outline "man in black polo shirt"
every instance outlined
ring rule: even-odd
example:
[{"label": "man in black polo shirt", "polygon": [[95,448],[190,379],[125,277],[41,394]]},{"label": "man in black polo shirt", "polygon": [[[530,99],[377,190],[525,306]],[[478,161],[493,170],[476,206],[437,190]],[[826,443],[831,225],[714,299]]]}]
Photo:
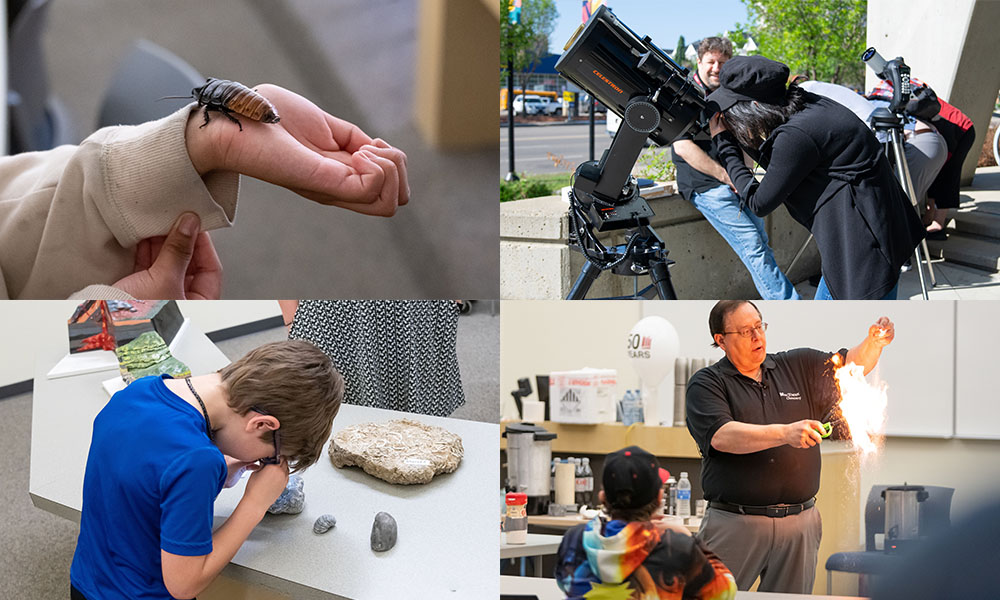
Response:
[{"label": "man in black polo shirt", "polygon": [[[814,506],[820,478],[821,421],[828,420],[839,398],[828,352],[802,348],[774,354],[766,354],[765,324],[757,307],[749,301],[719,301],[710,313],[709,324],[714,343],[727,355],[716,364],[695,373],[687,384],[687,425],[702,454],[702,486],[709,505],[698,536],[733,571],[739,590],[749,590],[756,579],[761,576],[760,592],[812,593],[821,533],[820,515]],[[838,351],[846,361],[862,366],[866,374],[876,365],[882,350],[894,337],[893,323],[884,316],[869,328],[867,337],[855,347]]]}]

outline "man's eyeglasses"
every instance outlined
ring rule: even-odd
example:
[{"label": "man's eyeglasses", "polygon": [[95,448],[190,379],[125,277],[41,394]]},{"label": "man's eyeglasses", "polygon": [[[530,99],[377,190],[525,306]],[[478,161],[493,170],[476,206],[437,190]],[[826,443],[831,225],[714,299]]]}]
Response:
[{"label": "man's eyeglasses", "polygon": [[[278,464],[280,461],[280,434],[278,429],[272,430],[274,449],[275,447],[275,453],[273,457],[260,458],[259,463],[263,465],[269,465]],[[270,413],[267,412],[256,407],[251,407],[251,410],[260,414],[270,416]]]},{"label": "man's eyeglasses", "polygon": [[724,331],[723,334],[735,334],[744,338],[748,338],[755,333],[762,335],[766,331],[768,324],[764,322],[760,322],[756,326],[743,328],[737,331]]}]

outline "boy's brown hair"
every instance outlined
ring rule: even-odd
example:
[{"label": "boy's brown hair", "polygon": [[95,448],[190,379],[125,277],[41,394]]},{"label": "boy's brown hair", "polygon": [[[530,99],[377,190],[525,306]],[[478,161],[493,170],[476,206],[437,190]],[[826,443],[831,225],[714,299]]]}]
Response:
[{"label": "boy's brown hair", "polygon": [[[258,347],[219,371],[228,392],[228,406],[242,416],[254,409],[276,417],[280,424],[280,449],[292,472],[300,471],[316,462],[331,432],[333,420],[338,412],[344,395],[344,380],[326,354],[309,342],[296,340],[269,343]],[[268,431],[262,434],[262,439],[270,439],[272,434]]]}]

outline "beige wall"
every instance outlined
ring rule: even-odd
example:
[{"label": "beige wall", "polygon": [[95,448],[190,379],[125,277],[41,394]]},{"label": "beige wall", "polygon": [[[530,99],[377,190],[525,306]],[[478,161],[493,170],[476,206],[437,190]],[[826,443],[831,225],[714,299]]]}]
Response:
[{"label": "beige wall", "polygon": [[[32,379],[34,375],[35,359],[39,343],[48,343],[54,339],[67,340],[66,322],[79,302],[68,300],[64,301],[0,301],[0,339],[4,340],[5,351],[0,366],[0,387]],[[183,315],[191,320],[193,326],[206,333],[281,314],[276,301],[180,301],[179,306]]]},{"label": "beige wall", "polygon": [[1000,493],[1000,440],[950,440],[907,438],[889,438],[878,458],[862,468],[860,484],[862,508],[861,517],[863,522],[863,504],[872,485],[881,484],[891,484],[936,485],[956,488],[952,508],[952,519],[959,518],[989,500],[996,501]]}]

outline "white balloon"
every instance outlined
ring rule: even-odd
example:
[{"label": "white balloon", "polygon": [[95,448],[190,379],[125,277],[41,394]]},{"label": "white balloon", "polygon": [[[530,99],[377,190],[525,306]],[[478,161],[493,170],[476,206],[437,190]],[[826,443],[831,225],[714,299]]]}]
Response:
[{"label": "white balloon", "polygon": [[676,330],[669,321],[659,316],[650,316],[639,321],[629,332],[627,340],[627,350],[633,366],[641,379],[642,397],[644,413],[644,420],[647,425],[659,425],[661,421],[659,386],[666,376],[673,371],[676,359],[679,352],[679,338]]},{"label": "white balloon", "polygon": [[627,348],[633,366],[643,381],[649,385],[658,385],[674,367],[674,363],[679,351],[679,338],[676,330],[669,321],[659,316],[650,316],[639,321],[628,333]]}]

